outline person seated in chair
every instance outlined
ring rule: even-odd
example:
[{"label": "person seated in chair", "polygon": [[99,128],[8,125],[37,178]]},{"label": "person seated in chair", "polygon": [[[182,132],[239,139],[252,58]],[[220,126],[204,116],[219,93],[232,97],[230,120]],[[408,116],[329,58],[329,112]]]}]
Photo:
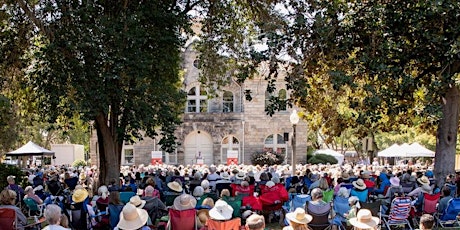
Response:
[{"label": "person seated in chair", "polygon": [[30,198],[36,202],[38,204],[43,204],[43,200],[38,196],[35,193],[34,188],[33,190],[32,186],[27,186],[25,190],[25,194],[24,199],[29,198]]},{"label": "person seated in chair", "polygon": [[377,227],[380,221],[378,217],[373,217],[369,209],[363,209],[359,210],[356,217],[355,218],[351,218],[350,221],[351,225],[354,226],[354,229],[357,230],[377,229]]},{"label": "person seated in chair", "polygon": [[147,211],[143,209],[137,208],[133,205],[131,203],[127,203],[123,208],[120,215],[120,219],[115,229],[116,230],[138,230],[136,229],[145,230],[150,230],[150,227],[146,226],[148,219],[148,215]]},{"label": "person seated in chair", "polygon": [[404,194],[404,193],[403,189],[400,184],[400,179],[396,176],[390,178],[390,183],[391,185],[387,191],[385,195],[385,201],[387,205],[391,204],[391,201],[396,197],[403,196]]},{"label": "person seated in chair", "polygon": [[16,215],[16,221],[18,228],[19,229],[23,229],[23,226],[27,225],[27,219],[26,217],[16,205],[15,207],[17,196],[17,195],[15,191],[8,189],[4,189],[0,194],[0,208],[7,208],[12,209],[15,211]]},{"label": "person seated in chair", "polygon": [[46,221],[50,224],[43,229],[44,230],[71,230],[68,228],[66,228],[60,225],[62,216],[66,217],[64,216],[66,215],[61,215],[61,209],[58,205],[52,204],[48,204],[44,212],[44,214]]},{"label": "person seated in chair", "polygon": [[302,208],[296,208],[294,212],[288,213],[286,214],[286,218],[289,222],[289,226],[284,227],[283,230],[309,230],[308,223],[312,221],[313,217],[310,215],[305,213],[305,210]]},{"label": "person seated in chair", "polygon": [[437,209],[439,213],[443,213],[447,207],[448,206],[448,202],[453,198],[451,195],[451,191],[449,187],[445,186],[444,187],[442,191],[442,196],[444,197],[439,200],[439,204],[437,208]]},{"label": "person seated in chair", "polygon": [[358,179],[358,180],[353,182],[353,187],[350,193],[351,196],[354,196],[358,197],[361,202],[366,202],[366,201],[368,197],[368,190],[366,185],[362,179]]},{"label": "person seated in chair", "polygon": [[17,204],[24,196],[24,192],[23,188],[15,183],[15,176],[11,175],[7,177],[8,186],[5,188],[15,191],[17,195],[16,202]]},{"label": "person seated in chair", "polygon": [[421,218],[420,219],[420,230],[432,230],[435,222],[433,216],[429,214],[423,214]]},{"label": "person seated in chair", "polygon": [[255,214],[251,214],[246,220],[246,225],[245,225],[247,230],[264,230],[265,228],[265,218],[261,215]]},{"label": "person seated in chair", "polygon": [[311,196],[312,200],[310,202],[309,200],[309,205],[312,205],[323,206],[328,204],[322,199],[323,197],[323,193],[321,189],[320,188],[316,188],[311,191]]}]

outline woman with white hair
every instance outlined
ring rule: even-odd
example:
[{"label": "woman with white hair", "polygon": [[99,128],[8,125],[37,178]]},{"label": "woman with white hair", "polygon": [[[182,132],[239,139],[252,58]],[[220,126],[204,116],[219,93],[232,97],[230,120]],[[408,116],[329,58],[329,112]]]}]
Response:
[{"label": "woman with white hair", "polygon": [[61,208],[57,205],[53,204],[49,204],[48,206],[47,204],[44,214],[46,221],[50,224],[43,229],[44,230],[69,230],[68,228],[64,228],[64,227],[60,225],[61,219]]},{"label": "woman with white hair", "polygon": [[333,223],[338,226],[342,225],[346,225],[347,220],[344,215],[350,211],[350,206],[348,201],[349,197],[349,191],[345,187],[341,187],[338,192],[336,197],[334,198],[333,207],[334,212],[335,211],[336,215],[333,220]]}]

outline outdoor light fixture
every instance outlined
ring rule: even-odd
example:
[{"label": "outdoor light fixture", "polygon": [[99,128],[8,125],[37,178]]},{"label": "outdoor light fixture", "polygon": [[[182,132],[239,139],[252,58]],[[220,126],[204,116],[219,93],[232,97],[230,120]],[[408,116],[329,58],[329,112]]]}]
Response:
[{"label": "outdoor light fixture", "polygon": [[293,129],[292,148],[292,157],[291,162],[292,172],[292,176],[294,176],[296,171],[296,126],[298,123],[300,119],[298,115],[296,110],[293,110],[290,116],[290,121],[292,125]]}]

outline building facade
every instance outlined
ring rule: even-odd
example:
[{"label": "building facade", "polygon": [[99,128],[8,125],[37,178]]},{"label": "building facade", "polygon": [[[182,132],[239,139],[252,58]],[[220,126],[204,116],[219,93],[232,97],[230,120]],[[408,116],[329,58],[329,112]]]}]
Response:
[{"label": "building facade", "polygon": [[[229,152],[238,157],[238,163],[250,164],[252,153],[271,151],[286,154],[286,162],[290,163],[292,151],[291,139],[293,132],[293,128],[289,118],[293,109],[289,108],[277,112],[271,117],[266,115],[265,108],[270,95],[267,91],[267,81],[263,79],[269,68],[263,65],[259,69],[259,75],[240,84],[233,81],[219,91],[217,97],[209,98],[205,89],[198,80],[200,71],[197,67],[197,55],[191,44],[183,52],[183,63],[184,73],[183,89],[187,94],[187,100],[182,118],[183,122],[177,129],[175,133],[178,145],[174,153],[162,152],[162,162],[170,164],[227,164],[227,156]],[[143,141],[130,145],[124,145],[121,161],[122,165],[139,164],[146,164],[152,157],[152,151],[162,150],[157,140],[145,137]],[[296,133],[297,137],[296,146],[297,163],[305,163],[307,148],[307,124],[301,120],[297,126]],[[90,151],[93,164],[98,164],[97,136],[93,134],[91,142]],[[278,96],[288,98],[289,94],[282,78],[276,82]],[[245,100],[245,90],[251,90],[252,101]]]}]

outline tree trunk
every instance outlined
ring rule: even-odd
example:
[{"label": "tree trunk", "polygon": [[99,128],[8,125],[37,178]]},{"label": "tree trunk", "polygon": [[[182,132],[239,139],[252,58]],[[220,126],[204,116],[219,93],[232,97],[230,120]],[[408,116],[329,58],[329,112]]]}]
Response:
[{"label": "tree trunk", "polygon": [[438,185],[441,186],[445,183],[446,176],[450,174],[454,174],[455,168],[455,159],[457,138],[457,134],[459,122],[459,105],[460,99],[459,94],[459,90],[456,86],[449,88],[446,93],[442,106],[443,117],[440,121],[437,132],[436,154],[435,159],[435,165],[434,170]]},{"label": "tree trunk", "polygon": [[118,181],[120,171],[121,157],[121,145],[117,141],[117,135],[112,130],[107,124],[107,119],[102,115],[98,115],[96,118],[96,129],[98,138],[100,163],[99,168],[100,172],[99,177],[99,185],[108,185],[111,179]]}]

